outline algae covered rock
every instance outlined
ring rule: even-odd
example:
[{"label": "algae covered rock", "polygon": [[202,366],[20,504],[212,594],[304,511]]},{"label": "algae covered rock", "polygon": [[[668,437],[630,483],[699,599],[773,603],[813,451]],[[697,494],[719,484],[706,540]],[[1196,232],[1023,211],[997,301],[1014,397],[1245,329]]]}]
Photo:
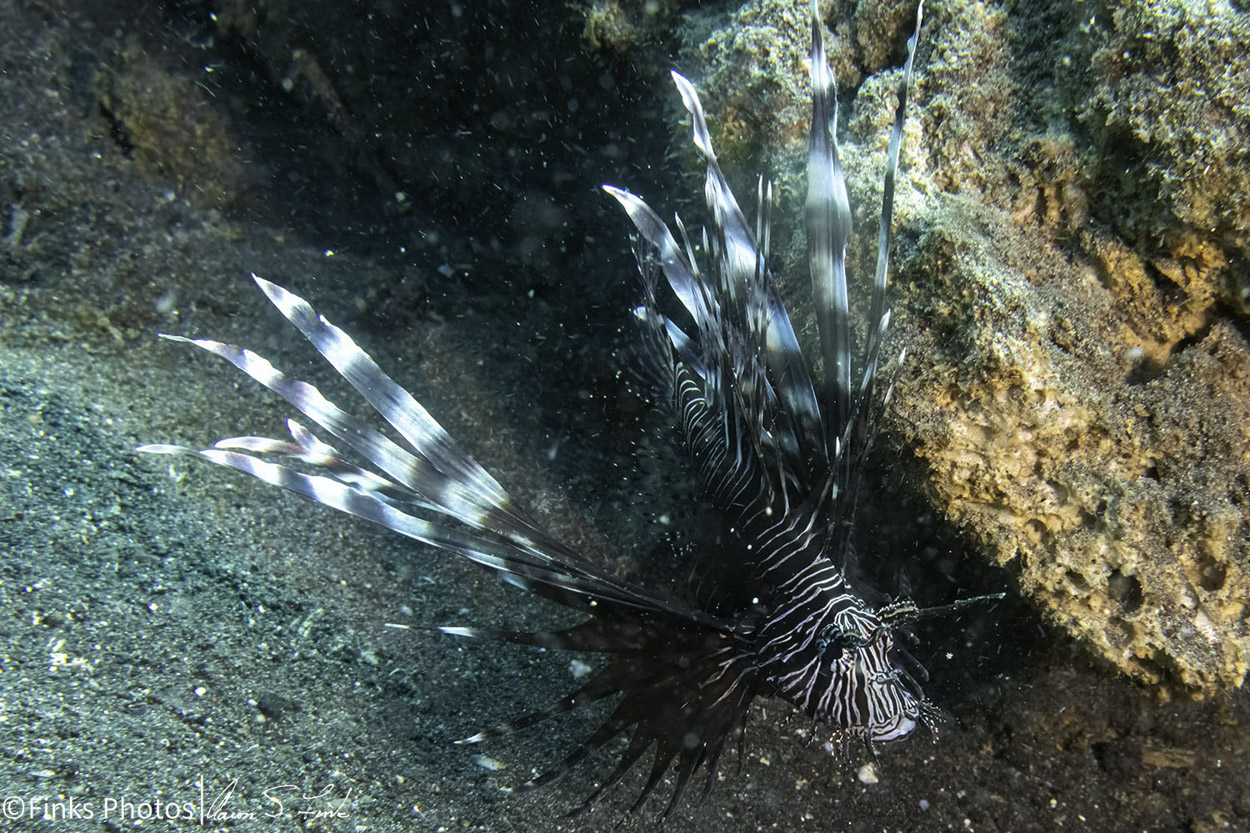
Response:
[{"label": "algae covered rock", "polygon": [[[1078,113],[1102,153],[1095,172],[1099,180],[1121,203],[1125,223],[1147,234],[1156,229],[1194,228],[1210,234],[1244,258],[1250,255],[1250,59],[1245,48],[1250,35],[1250,15],[1226,2],[1190,4],[1175,2],[1115,4],[1101,15],[1106,21],[1096,36],[1098,46],[1090,58],[1094,81]],[[1245,312],[1248,293],[1243,270],[1234,299]]]},{"label": "algae covered rock", "polygon": [[[898,193],[895,289],[896,336],[910,348],[888,427],[927,465],[934,502],[990,560],[1011,567],[1026,594],[1057,622],[1123,671],[1143,681],[1181,683],[1197,694],[1242,685],[1250,660],[1250,367],[1246,209],[1247,65],[1248,15],[1219,2],[1198,13],[1180,3],[1030,4],[1006,11],[971,2],[929,7],[919,55],[915,115],[906,135]],[[783,199],[801,205],[802,183],[794,175],[802,148],[806,3],[752,0],[721,17],[691,16],[683,69],[695,76],[714,114],[728,168],[751,162],[777,175]],[[844,1],[828,11],[841,101],[840,136],[860,236],[874,228],[897,59],[889,47],[915,6]],[[795,274],[802,249],[798,236],[773,257],[778,275]],[[778,232],[796,227],[797,205],[777,207]]]},{"label": "algae covered rock", "polygon": [[920,246],[919,268],[900,292],[913,344],[895,426],[928,464],[938,504],[998,563],[1014,565],[1024,589],[1068,629],[1126,672],[1152,683],[1173,678],[1201,692],[1242,683],[1247,669],[1246,602],[1250,589],[1246,547],[1250,502],[1250,374],[1245,337],[1228,321],[1214,320],[1157,366],[1144,356],[1150,330],[1175,328],[1161,302],[1154,320],[1145,318],[1117,292],[1134,284],[1124,276],[1149,269],[1113,241],[1090,242],[1094,264],[1072,263],[1040,234],[1019,230],[992,209],[944,197]]}]

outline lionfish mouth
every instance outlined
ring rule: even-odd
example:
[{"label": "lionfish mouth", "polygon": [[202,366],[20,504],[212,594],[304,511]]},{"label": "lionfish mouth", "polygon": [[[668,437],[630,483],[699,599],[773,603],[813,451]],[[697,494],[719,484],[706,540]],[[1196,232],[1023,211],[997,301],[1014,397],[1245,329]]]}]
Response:
[{"label": "lionfish mouth", "polygon": [[672,596],[617,577],[552,536],[420,404],[349,337],[294,293],[254,275],[257,286],[401,439],[334,405],[312,384],[289,378],[251,350],[215,341],[164,336],[215,353],[290,403],[325,434],[329,443],[295,420],[288,423],[291,440],[236,436],[199,451],[173,445],[144,445],[144,453],[191,455],[236,470],[479,564],[518,587],[586,614],[581,623],[557,632],[527,632],[471,627],[443,627],[446,634],[608,654],[608,663],[568,696],[462,741],[479,743],[601,700],[615,698],[598,730],[561,760],[516,789],[549,783],[616,737],[627,739],[617,765],[580,806],[586,808],[652,751],[649,770],[634,809],[672,772],[671,811],[698,770],[705,770],[707,793],[726,742],[741,744],[750,706],[758,696],[778,696],[847,735],[881,743],[905,738],[928,718],[927,704],[898,681],[912,678],[891,659],[887,629],[924,613],[904,604],[874,611],[853,592],[844,573],[854,504],[880,407],[888,401],[891,384],[877,385],[881,351],[890,316],[886,296],[894,179],[921,16],[919,7],[900,83],[884,181],[877,259],[863,344],[854,347],[844,259],[852,220],[834,129],[836,108],[817,5],[812,2],[812,107],[806,225],[823,378],[816,384],[767,263],[771,188],[760,184],[755,226],[747,222],[719,166],[695,86],[673,73],[706,169],[705,196],[712,220],[696,246],[678,222],[680,240],[643,200],[621,188],[603,186],[624,209],[639,234],[641,352],[659,398],[669,403],[707,501],[722,514],[738,540],[730,549],[695,553],[707,569],[729,576],[714,599]]},{"label": "lionfish mouth", "polygon": [[903,714],[895,715],[890,722],[874,729],[870,740],[877,743],[888,743],[905,739],[913,733],[918,725],[919,712],[918,710],[909,715]]}]

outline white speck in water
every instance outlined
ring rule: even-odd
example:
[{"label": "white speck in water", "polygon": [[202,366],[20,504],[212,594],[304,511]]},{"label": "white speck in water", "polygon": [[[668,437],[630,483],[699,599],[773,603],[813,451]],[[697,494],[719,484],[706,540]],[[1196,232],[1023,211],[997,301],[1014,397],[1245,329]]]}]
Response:
[{"label": "white speck in water", "polygon": [[879,777],[876,771],[874,764],[870,762],[863,765],[857,770],[857,779],[864,784],[875,784],[879,782]]},{"label": "white speck in water", "polygon": [[167,315],[173,311],[176,305],[176,294],[172,289],[159,297],[155,304],[156,311],[160,314]]}]

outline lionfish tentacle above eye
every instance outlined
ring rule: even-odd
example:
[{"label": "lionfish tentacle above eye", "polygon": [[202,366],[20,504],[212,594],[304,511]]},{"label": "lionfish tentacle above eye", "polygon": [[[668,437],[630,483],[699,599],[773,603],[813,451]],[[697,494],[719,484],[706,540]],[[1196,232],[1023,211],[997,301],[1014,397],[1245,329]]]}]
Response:
[{"label": "lionfish tentacle above eye", "polygon": [[[671,811],[696,773],[703,769],[709,789],[726,742],[742,741],[750,705],[758,695],[778,696],[840,733],[882,742],[906,737],[929,713],[903,655],[892,656],[894,628],[945,609],[922,611],[904,602],[875,611],[854,594],[843,572],[854,493],[873,428],[872,399],[882,339],[889,318],[885,296],[893,183],[920,20],[911,39],[891,135],[871,309],[856,385],[844,259],[851,214],[831,126],[835,107],[817,7],[813,1],[813,113],[806,212],[813,288],[824,372],[819,393],[767,264],[771,187],[760,181],[755,228],[745,218],[720,168],[697,91],[682,75],[672,75],[691,120],[694,143],[706,163],[705,195],[711,222],[697,247],[678,220],[678,237],[639,197],[607,185],[638,231],[644,301],[638,308],[643,358],[669,401],[707,499],[729,522],[731,543],[700,555],[709,567],[726,576],[716,597],[701,602],[639,586],[597,566],[547,532],[423,407],[350,338],[298,296],[259,277],[254,279],[266,296],[394,431],[399,441],[338,407],[310,383],[289,378],[252,351],[219,342],[170,336],[220,356],[297,408],[332,441],[325,443],[299,422],[288,421],[291,441],[239,436],[198,451],[171,445],[143,445],[143,452],[190,455],[235,469],[492,569],[511,584],[585,613],[583,622],[549,633],[446,626],[444,634],[604,654],[605,665],[572,694],[461,741],[478,743],[615,696],[599,729],[563,759],[516,789],[529,789],[552,781],[613,739],[625,739],[617,765],[585,802],[583,809],[653,752],[635,809],[672,773]],[[700,248],[712,264],[699,267]]]}]

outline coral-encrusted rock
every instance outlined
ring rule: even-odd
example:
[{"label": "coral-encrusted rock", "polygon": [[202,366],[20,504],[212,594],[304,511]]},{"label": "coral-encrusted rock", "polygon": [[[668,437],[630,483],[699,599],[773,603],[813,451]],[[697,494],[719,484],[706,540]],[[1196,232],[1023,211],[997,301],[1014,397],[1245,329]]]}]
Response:
[{"label": "coral-encrusted rock", "polygon": [[[1023,586],[1064,625],[1125,671],[1150,682],[1172,677],[1202,692],[1242,683],[1250,655],[1245,623],[1250,586],[1246,546],[1250,507],[1250,363],[1244,336],[1220,319],[1173,341],[1175,351],[1158,363],[1143,348],[1177,327],[1158,289],[1132,280],[1149,267],[1110,241],[1088,241],[1094,263],[1068,262],[1041,234],[1022,232],[998,212],[953,198],[940,199],[909,286],[900,288],[899,310],[914,338],[894,424],[928,464],[939,503],[997,562],[1017,566]],[[1142,295],[1120,294],[1129,286]]]},{"label": "coral-encrusted rock", "polygon": [[[905,143],[897,216],[904,241],[895,289],[896,330],[911,348],[889,425],[927,463],[937,504],[996,563],[1015,565],[1025,589],[1051,616],[1125,672],[1145,681],[1179,681],[1199,693],[1241,685],[1250,660],[1250,352],[1244,315],[1250,293],[1244,184],[1250,127],[1245,119],[1247,56],[1226,46],[1246,40],[1246,14],[1199,19],[1176,3],[1127,3],[1112,15],[1041,4],[1018,6],[1015,17],[977,3],[932,7],[918,63],[917,109]],[[793,99],[803,73],[779,81],[775,74],[801,64],[807,40],[796,27],[799,4],[751,0],[725,24],[695,17],[687,63],[703,62],[709,101],[731,104],[724,146],[734,160],[762,157],[792,203],[801,204],[802,189],[789,158],[802,158],[794,112],[774,102]],[[882,43],[897,40],[897,20],[865,1],[850,18],[835,17],[832,58],[850,115],[841,121],[844,154],[861,242],[872,238],[897,59]],[[801,248],[793,244],[774,264],[791,298],[802,294],[783,275],[801,273]],[[776,240],[783,240],[796,215],[778,205]]]},{"label": "coral-encrusted rock", "polygon": [[[1231,9],[1228,3],[1189,4],[1177,2],[1124,2],[1107,15],[1107,26],[1091,59],[1093,78],[1077,113],[1103,152],[1096,162],[1098,180],[1119,201],[1126,223],[1147,234],[1154,228],[1181,225],[1207,232],[1244,258],[1250,257],[1250,57],[1245,46],[1250,35],[1250,15]],[[1227,286],[1244,313],[1249,308],[1250,286],[1243,263],[1240,282]]]}]

